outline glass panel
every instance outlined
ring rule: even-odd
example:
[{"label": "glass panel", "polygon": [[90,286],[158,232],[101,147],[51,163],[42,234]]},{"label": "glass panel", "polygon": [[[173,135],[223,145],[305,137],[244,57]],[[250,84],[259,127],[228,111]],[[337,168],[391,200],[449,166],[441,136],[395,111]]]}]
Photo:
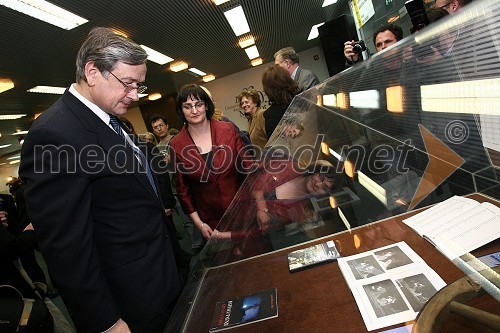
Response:
[{"label": "glass panel", "polygon": [[[410,240],[422,245],[423,239],[400,222],[379,223],[389,218],[437,203],[456,195],[463,196],[475,193],[483,193],[495,199],[499,198],[498,170],[491,155],[499,151],[500,59],[500,31],[498,17],[500,4],[495,1],[484,1],[468,6],[456,15],[445,18],[361,63],[329,79],[295,98],[263,151],[255,153],[262,158],[253,163],[253,167],[217,228],[222,238],[209,240],[201,252],[190,279],[171,318],[167,331],[192,331],[198,324],[208,328],[213,314],[215,302],[249,293],[245,287],[259,285],[252,276],[234,278],[242,267],[253,268],[255,276],[267,271],[265,289],[279,284],[278,276],[286,273],[274,273],[273,267],[286,260],[286,255],[294,246],[337,235],[339,251],[359,253],[375,247],[379,241],[383,243]],[[291,249],[283,255],[276,252],[281,249]]]}]

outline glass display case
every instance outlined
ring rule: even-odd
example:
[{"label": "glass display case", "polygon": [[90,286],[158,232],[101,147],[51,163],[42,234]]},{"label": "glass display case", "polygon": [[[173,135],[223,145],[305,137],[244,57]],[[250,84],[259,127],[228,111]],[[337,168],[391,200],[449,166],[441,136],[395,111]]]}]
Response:
[{"label": "glass display case", "polygon": [[[278,293],[279,318],[241,327],[237,331],[316,332],[334,331],[361,332],[366,330],[353,298],[336,263],[313,268],[295,274],[288,271],[287,255],[290,251],[328,240],[334,240],[341,256],[351,255],[405,240],[448,283],[471,273],[465,272],[402,222],[402,218],[454,196],[471,196],[477,200],[499,204],[498,155],[500,138],[500,39],[499,2],[485,0],[471,4],[456,15],[444,18],[357,65],[296,96],[264,150],[249,151],[246,156],[252,165],[243,184],[217,228],[218,234],[210,239],[202,250],[165,331],[170,332],[209,332],[217,302],[275,287]],[[483,252],[499,251],[498,238]],[[498,281],[491,281],[496,291],[496,308],[498,308]]]}]

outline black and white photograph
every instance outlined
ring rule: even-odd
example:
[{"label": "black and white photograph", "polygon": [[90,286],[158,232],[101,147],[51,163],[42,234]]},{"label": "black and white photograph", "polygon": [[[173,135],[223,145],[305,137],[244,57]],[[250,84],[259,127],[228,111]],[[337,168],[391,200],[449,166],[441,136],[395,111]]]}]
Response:
[{"label": "black and white photograph", "polygon": [[380,251],[374,252],[374,254],[377,259],[382,265],[386,270],[392,269],[413,263],[413,262],[398,246],[394,246]]},{"label": "black and white photograph", "polygon": [[373,256],[369,255],[361,258],[348,261],[347,263],[350,267],[353,274],[356,280],[365,279],[384,273],[383,269]]},{"label": "black and white photograph", "polygon": [[363,288],[371,304],[375,314],[379,318],[408,310],[408,307],[399,291],[391,280],[384,280],[372,284],[364,285]]},{"label": "black and white photograph", "polygon": [[432,284],[424,274],[418,274],[416,275],[396,280],[396,282],[409,302],[415,312],[419,312],[425,304],[437,291]]}]

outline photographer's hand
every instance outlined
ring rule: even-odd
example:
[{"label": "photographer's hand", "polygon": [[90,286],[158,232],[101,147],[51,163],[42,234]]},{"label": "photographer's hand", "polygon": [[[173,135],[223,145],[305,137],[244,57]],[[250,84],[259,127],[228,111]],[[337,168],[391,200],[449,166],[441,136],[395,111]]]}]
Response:
[{"label": "photographer's hand", "polygon": [[359,55],[353,52],[353,47],[352,45],[356,42],[353,40],[351,41],[346,41],[344,44],[344,55],[348,61],[353,62],[353,63],[358,61],[359,59]]},{"label": "photographer's hand", "polygon": [[8,226],[7,216],[7,212],[3,211],[0,211],[0,221],[3,227],[7,228]]}]

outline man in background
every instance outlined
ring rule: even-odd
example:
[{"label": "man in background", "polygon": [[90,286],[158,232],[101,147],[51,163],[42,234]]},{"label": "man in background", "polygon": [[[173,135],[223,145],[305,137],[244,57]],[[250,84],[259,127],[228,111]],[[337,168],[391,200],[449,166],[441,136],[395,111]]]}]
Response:
[{"label": "man in background", "polygon": [[445,9],[451,15],[455,14],[458,10],[462,8],[466,5],[472,2],[472,0],[436,0],[435,2],[435,6],[433,7],[441,8]]},{"label": "man in background", "polygon": [[154,133],[158,139],[157,149],[161,152],[165,151],[168,144],[173,137],[169,132],[169,126],[167,121],[165,117],[160,115],[155,115],[150,118],[150,122]]},{"label": "man in background", "polygon": [[292,47],[286,47],[281,49],[274,54],[275,64],[280,66],[287,70],[290,75],[292,79],[296,81],[299,87],[303,91],[307,90],[319,83],[319,81],[315,74],[311,71],[306,69],[301,68],[299,62],[299,56]]},{"label": "man in background", "polygon": [[[375,46],[377,52],[381,51],[403,39],[403,32],[402,28],[396,25],[392,24],[388,24],[383,26],[382,26],[374,32],[373,37],[373,42]],[[355,53],[353,50],[354,40],[350,41],[346,41],[344,44],[344,54],[346,58],[346,68],[348,68],[361,61],[362,61],[361,54]]]},{"label": "man in background", "polygon": [[158,185],[150,166],[148,149],[133,138],[118,118],[126,113],[131,103],[138,100],[138,94],[145,92],[146,64],[147,54],[139,45],[107,28],[93,28],[77,54],[76,80],[54,104],[33,122],[22,148],[20,175],[26,183],[25,197],[29,215],[37,234],[37,239],[52,276],[79,332],[162,332],[181,289],[181,283],[174,254],[178,247],[159,195]]}]

